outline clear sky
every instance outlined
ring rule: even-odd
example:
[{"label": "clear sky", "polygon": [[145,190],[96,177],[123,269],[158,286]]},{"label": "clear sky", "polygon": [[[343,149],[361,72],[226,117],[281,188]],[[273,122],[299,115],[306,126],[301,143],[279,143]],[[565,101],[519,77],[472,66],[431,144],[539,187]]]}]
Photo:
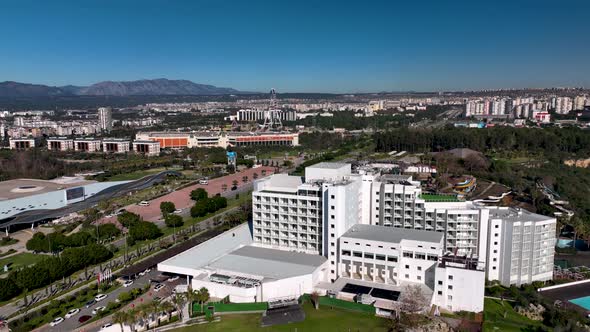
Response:
[{"label": "clear sky", "polygon": [[280,92],[367,92],[413,90],[429,91],[519,87],[590,86],[590,0],[444,1],[360,1],[294,0],[256,1],[197,0],[187,1],[164,0],[118,1],[0,0],[0,81],[8,80],[53,85],[86,85],[105,80],[130,80],[154,78],[184,79],[249,91],[267,91],[273,86]]}]

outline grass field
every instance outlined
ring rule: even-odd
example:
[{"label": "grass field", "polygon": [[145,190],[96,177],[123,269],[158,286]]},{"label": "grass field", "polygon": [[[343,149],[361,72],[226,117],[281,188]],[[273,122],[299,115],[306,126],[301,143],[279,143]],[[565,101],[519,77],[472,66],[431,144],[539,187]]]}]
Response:
[{"label": "grass field", "polygon": [[[515,312],[510,302],[493,299],[486,298],[484,301],[484,322],[483,331],[522,331],[531,326],[537,327],[542,326],[542,323],[531,320]],[[506,313],[506,317],[504,317],[504,313]]]},{"label": "grass field", "polygon": [[388,331],[387,320],[369,314],[340,309],[330,309],[329,307],[320,305],[320,310],[314,310],[311,304],[307,303],[303,306],[306,316],[305,321],[298,323],[268,327],[264,328],[260,327],[261,318],[261,314],[222,315],[221,322],[190,326],[174,330],[174,332],[214,332],[237,331],[242,332],[259,331],[286,332],[299,331],[297,332],[318,331],[326,332],[337,331],[374,332]]},{"label": "grass field", "polygon": [[328,297],[320,297],[319,300],[321,306],[334,307],[349,310],[363,312],[370,314],[375,314],[375,307],[368,305],[360,303],[346,301]]},{"label": "grass field", "polygon": [[44,255],[28,253],[22,253],[6,258],[0,260],[0,269],[2,269],[0,273],[4,273],[3,270],[4,265],[8,265],[9,271],[37,263],[45,257]]}]

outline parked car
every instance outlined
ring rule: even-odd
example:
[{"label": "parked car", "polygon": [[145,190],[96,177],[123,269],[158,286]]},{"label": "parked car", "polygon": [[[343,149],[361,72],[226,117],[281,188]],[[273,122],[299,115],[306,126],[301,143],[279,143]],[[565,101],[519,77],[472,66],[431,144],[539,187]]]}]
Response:
[{"label": "parked car", "polygon": [[149,206],[150,204],[149,202],[145,201],[141,201],[141,202],[137,204],[140,206]]},{"label": "parked car", "polygon": [[178,214],[182,213],[183,210],[181,209],[177,209],[173,212],[176,214]]},{"label": "parked car", "polygon": [[163,284],[158,284],[154,287],[154,291],[157,292],[158,292],[166,286]]},{"label": "parked car", "polygon": [[108,295],[106,294],[99,294],[95,296],[95,301],[98,302],[104,300],[106,298],[107,298]]},{"label": "parked car", "polygon": [[167,281],[167,282],[171,282],[175,281],[179,279],[179,276],[174,276],[170,277]]},{"label": "parked car", "polygon": [[89,315],[84,315],[82,316],[78,319],[79,324],[80,323],[84,323],[93,317]]},{"label": "parked car", "polygon": [[54,327],[55,326],[56,326],[64,321],[64,318],[62,317],[59,317],[55,318],[51,323],[50,321],[50,326]]},{"label": "parked car", "polygon": [[123,285],[124,287],[128,287],[132,285],[134,283],[133,280],[128,280],[124,282]]},{"label": "parked car", "polygon": [[96,315],[101,311],[105,310],[106,308],[106,306],[98,306],[100,307],[96,307],[92,312],[92,315]]},{"label": "parked car", "polygon": [[73,309],[72,309],[66,313],[65,317],[66,319],[69,318],[73,317],[75,315],[80,312],[80,309],[79,308],[75,308]]}]

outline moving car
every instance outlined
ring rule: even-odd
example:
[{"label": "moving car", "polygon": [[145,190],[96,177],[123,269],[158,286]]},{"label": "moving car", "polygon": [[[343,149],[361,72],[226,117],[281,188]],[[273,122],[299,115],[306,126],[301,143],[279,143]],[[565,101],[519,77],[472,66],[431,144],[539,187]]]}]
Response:
[{"label": "moving car", "polygon": [[199,184],[204,185],[208,185],[208,179],[206,176],[204,179],[203,177],[200,181],[199,179]]},{"label": "moving car", "polygon": [[96,315],[101,311],[105,310],[106,308],[106,306],[98,306],[100,307],[96,307],[92,312],[92,315]]},{"label": "moving car", "polygon": [[128,287],[132,285],[134,283],[133,280],[128,280],[124,282],[123,285],[124,287]]},{"label": "moving car", "polygon": [[85,306],[87,307],[85,308],[89,308],[97,302],[93,299],[92,299],[88,301]]},{"label": "moving car", "polygon": [[80,312],[80,309],[76,308],[74,309],[72,309],[66,313],[65,317],[66,319],[69,318],[73,317],[75,315]]},{"label": "moving car", "polygon": [[112,326],[112,323],[108,323],[106,324],[105,324],[101,326],[101,330],[104,330]]},{"label": "moving car", "polygon": [[95,301],[98,302],[104,300],[106,298],[107,298],[108,295],[106,294],[99,294],[95,296]]},{"label": "moving car", "polygon": [[137,204],[140,206],[149,206],[150,204],[149,202],[145,201],[141,201],[141,202]]},{"label": "moving car", "polygon": [[84,315],[82,316],[78,319],[79,324],[80,323],[83,323],[87,321],[93,317],[89,315]]},{"label": "moving car", "polygon": [[59,317],[55,318],[51,323],[50,321],[50,326],[54,327],[55,326],[63,322],[64,320],[64,318],[62,317]]}]

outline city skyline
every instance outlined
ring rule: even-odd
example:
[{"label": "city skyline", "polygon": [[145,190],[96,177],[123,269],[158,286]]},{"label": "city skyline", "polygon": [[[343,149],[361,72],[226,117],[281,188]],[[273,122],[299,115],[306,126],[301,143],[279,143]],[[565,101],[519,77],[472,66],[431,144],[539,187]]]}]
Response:
[{"label": "city skyline", "polygon": [[159,78],[179,79],[248,91],[264,92],[273,87],[282,92],[320,92],[343,93],[391,91],[448,91],[514,88],[575,87],[590,85],[590,65],[585,57],[590,47],[577,37],[590,33],[590,27],[582,23],[590,5],[581,1],[568,1],[568,6],[546,1],[537,2],[521,1],[508,7],[498,3],[493,7],[459,1],[449,5],[432,2],[394,4],[378,1],[369,6],[343,5],[335,2],[284,4],[261,1],[218,3],[177,1],[164,8],[156,1],[115,3],[111,1],[81,5],[66,1],[47,3],[21,1],[0,4],[0,28],[12,33],[3,39],[3,51],[0,55],[0,81],[14,81],[55,86],[66,85],[88,85],[105,80],[122,81]]}]

